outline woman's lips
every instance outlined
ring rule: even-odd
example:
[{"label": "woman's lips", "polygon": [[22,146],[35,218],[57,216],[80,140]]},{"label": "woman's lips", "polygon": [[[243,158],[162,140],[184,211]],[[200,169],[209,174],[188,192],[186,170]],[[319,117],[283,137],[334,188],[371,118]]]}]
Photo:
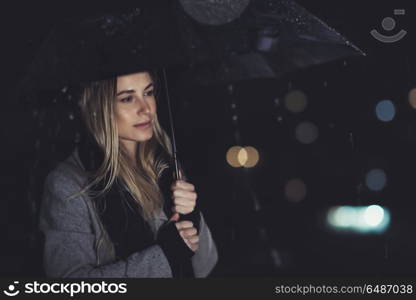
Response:
[{"label": "woman's lips", "polygon": [[145,128],[150,126],[151,122],[152,121],[147,121],[149,122],[139,124],[135,124],[134,127],[139,128]]}]

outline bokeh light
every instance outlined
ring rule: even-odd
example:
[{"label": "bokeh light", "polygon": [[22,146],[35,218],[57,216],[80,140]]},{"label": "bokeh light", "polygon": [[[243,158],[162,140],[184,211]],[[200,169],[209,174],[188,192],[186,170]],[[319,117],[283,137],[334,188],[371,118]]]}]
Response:
[{"label": "bokeh light", "polygon": [[395,116],[396,112],[396,110],[395,106],[393,102],[389,100],[383,100],[379,102],[378,102],[376,106],[376,115],[379,120],[384,122],[388,122],[393,120]]},{"label": "bokeh light", "polygon": [[241,165],[238,158],[239,153],[242,148],[241,146],[233,146],[228,150],[226,155],[226,159],[229,165],[233,167],[241,167]]},{"label": "bokeh light", "polygon": [[389,210],[378,205],[372,205],[368,206],[337,206],[329,209],[327,215],[327,220],[328,224],[332,229],[358,233],[381,233],[386,230],[390,223],[390,215]]},{"label": "bokeh light", "polygon": [[285,186],[285,195],[287,199],[293,202],[297,202],[301,201],[305,198],[307,193],[306,186],[302,179],[301,179],[295,178],[297,179],[292,179],[287,182]]},{"label": "bokeh light", "polygon": [[328,214],[328,220],[331,225],[337,227],[348,227],[353,225],[357,217],[356,215],[357,211],[353,207],[349,206],[338,206],[340,207],[331,208]]},{"label": "bokeh light", "polygon": [[245,148],[241,148],[239,152],[238,153],[237,158],[240,165],[240,166],[244,166],[248,159],[248,154]]},{"label": "bokeh light", "polygon": [[306,121],[297,125],[296,129],[295,130],[296,139],[300,142],[304,144],[310,144],[316,141],[319,135],[319,131],[317,126],[311,122]]},{"label": "bokeh light", "polygon": [[298,113],[302,112],[306,109],[307,103],[307,99],[306,94],[299,90],[293,90],[288,93],[285,97],[285,105],[288,110],[294,113]]},{"label": "bokeh light", "polygon": [[253,147],[249,146],[245,147],[237,146],[233,146],[228,150],[226,155],[226,159],[229,165],[233,167],[244,167],[249,168],[253,167],[258,164],[259,158],[259,154],[257,150]]},{"label": "bokeh light", "polygon": [[416,109],[416,88],[412,88],[414,89],[411,89],[408,96],[408,100],[410,105],[413,109]]},{"label": "bokeh light", "polygon": [[385,186],[387,181],[387,177],[385,172],[381,169],[372,169],[367,173],[366,178],[366,184],[369,189],[373,191],[381,191]]},{"label": "bokeh light", "polygon": [[369,226],[377,226],[381,224],[383,220],[384,216],[384,210],[378,205],[372,205],[368,207],[367,207],[364,212],[364,218],[366,222]]},{"label": "bokeh light", "polygon": [[[257,150],[253,147],[250,146],[246,147],[244,149],[247,154],[247,159],[243,165],[245,166],[243,167],[250,168],[256,166],[259,160],[259,154]],[[240,153],[242,151],[241,149]]]}]

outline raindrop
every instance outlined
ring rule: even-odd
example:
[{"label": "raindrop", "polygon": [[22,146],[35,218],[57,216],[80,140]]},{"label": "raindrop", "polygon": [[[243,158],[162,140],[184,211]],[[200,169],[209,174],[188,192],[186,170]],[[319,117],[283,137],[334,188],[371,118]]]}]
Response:
[{"label": "raindrop", "polygon": [[275,98],[274,101],[275,105],[278,106],[280,105],[280,99],[279,98]]},{"label": "raindrop", "polygon": [[279,253],[276,249],[272,248],[270,251],[270,254],[272,258],[273,262],[276,267],[278,267],[282,266],[282,261],[281,257]]},{"label": "raindrop", "polygon": [[324,81],[323,86],[326,88],[328,86],[328,82],[326,81]]},{"label": "raindrop", "polygon": [[57,99],[55,97],[52,101],[53,103],[57,103]]},{"label": "raindrop", "polygon": [[260,227],[259,230],[260,236],[262,240],[267,240],[267,235],[266,231],[264,227]]},{"label": "raindrop", "polygon": [[113,22],[113,18],[110,16],[109,16],[105,18],[105,22],[108,24],[111,24]]},{"label": "raindrop", "polygon": [[68,114],[68,117],[70,120],[74,120],[74,115],[72,112]]},{"label": "raindrop", "polygon": [[228,93],[231,94],[232,94],[234,90],[234,86],[231,84],[230,83],[227,87]]},{"label": "raindrop", "polygon": [[68,86],[64,86],[61,90],[61,91],[64,95],[67,91],[68,90]]},{"label": "raindrop", "polygon": [[260,211],[261,207],[257,199],[254,199],[254,210],[256,211]]},{"label": "raindrop", "polygon": [[78,131],[75,135],[75,140],[74,138],[75,143],[79,143],[80,141],[80,139],[81,137],[79,132]]},{"label": "raindrop", "polygon": [[232,120],[236,122],[238,120],[238,116],[237,115],[233,115]]},{"label": "raindrop", "polygon": [[35,143],[35,149],[38,150],[40,146],[40,141],[38,138]]},{"label": "raindrop", "polygon": [[277,118],[277,120],[279,123],[283,121],[282,115],[281,117],[280,114]]},{"label": "raindrop", "polygon": [[239,131],[237,131],[234,133],[234,137],[237,142],[240,142],[241,137]]},{"label": "raindrop", "polygon": [[347,60],[346,62],[344,59],[343,64],[344,67],[347,66]]},{"label": "raindrop", "polygon": [[234,241],[235,239],[235,234],[236,236],[235,232],[235,229],[233,228],[231,228],[231,241]]},{"label": "raindrop", "polygon": [[232,103],[231,106],[232,109],[235,109],[236,108],[236,104],[234,103]]},{"label": "raindrop", "polygon": [[32,113],[32,117],[34,118],[38,115],[38,111],[37,110],[33,110]]}]

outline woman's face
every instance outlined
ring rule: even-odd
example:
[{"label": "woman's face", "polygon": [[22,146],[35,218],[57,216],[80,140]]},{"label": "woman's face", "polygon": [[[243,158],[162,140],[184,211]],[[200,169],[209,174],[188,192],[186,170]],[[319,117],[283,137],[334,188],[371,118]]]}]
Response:
[{"label": "woman's face", "polygon": [[[153,122],[156,112],[156,100],[154,94],[154,88],[152,79],[148,72],[142,72],[120,76],[117,77],[117,93],[115,111],[115,115],[120,139],[125,141],[142,142],[150,139],[153,134]],[[148,123],[147,125],[139,125],[137,124]]]}]

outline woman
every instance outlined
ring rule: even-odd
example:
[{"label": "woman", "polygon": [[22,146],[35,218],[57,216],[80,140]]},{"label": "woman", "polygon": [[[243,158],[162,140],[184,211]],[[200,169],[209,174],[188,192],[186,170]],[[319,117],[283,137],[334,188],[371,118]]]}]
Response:
[{"label": "woman", "polygon": [[171,182],[173,168],[169,163],[172,154],[169,139],[159,124],[156,111],[158,84],[156,73],[150,71],[119,76],[115,78],[91,83],[83,87],[79,104],[86,131],[85,138],[68,158],[57,166],[46,178],[42,200],[39,226],[45,237],[43,265],[47,276],[58,277],[207,277],[216,264],[218,259],[216,246],[202,214],[196,205],[197,194],[193,185],[183,180]]}]

